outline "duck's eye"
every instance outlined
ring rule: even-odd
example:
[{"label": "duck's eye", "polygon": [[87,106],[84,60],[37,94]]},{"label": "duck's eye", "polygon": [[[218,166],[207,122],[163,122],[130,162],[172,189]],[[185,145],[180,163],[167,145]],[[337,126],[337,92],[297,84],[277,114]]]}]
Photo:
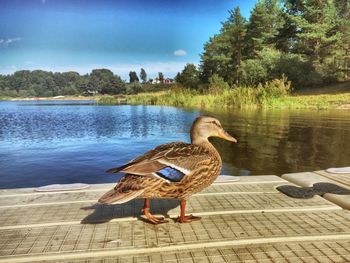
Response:
[{"label": "duck's eye", "polygon": [[215,125],[220,128],[222,127],[217,123],[218,122],[213,121],[211,123]]}]

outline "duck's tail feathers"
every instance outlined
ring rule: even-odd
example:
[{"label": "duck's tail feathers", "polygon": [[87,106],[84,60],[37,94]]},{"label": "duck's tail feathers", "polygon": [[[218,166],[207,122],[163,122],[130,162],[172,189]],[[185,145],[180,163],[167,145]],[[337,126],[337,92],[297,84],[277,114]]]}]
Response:
[{"label": "duck's tail feathers", "polygon": [[116,167],[106,170],[107,173],[117,173],[128,167],[129,167],[129,166],[134,164],[134,162],[129,162],[131,163],[128,163],[124,165],[117,167]]},{"label": "duck's tail feathers", "polygon": [[117,192],[114,188],[103,195],[98,201],[100,203],[117,204],[121,204],[129,201],[141,195],[144,191],[144,189],[137,190],[133,191],[123,192]]}]

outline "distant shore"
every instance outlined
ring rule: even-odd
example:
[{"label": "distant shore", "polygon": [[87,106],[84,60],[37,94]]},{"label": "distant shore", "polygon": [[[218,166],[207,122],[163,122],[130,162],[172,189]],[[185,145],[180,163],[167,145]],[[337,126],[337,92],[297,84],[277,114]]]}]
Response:
[{"label": "distant shore", "polygon": [[3,100],[18,101],[31,101],[50,100],[97,100],[100,96],[99,97],[87,96],[58,96],[54,97],[36,97],[18,98],[3,98]]},{"label": "distant shore", "polygon": [[[19,101],[62,100],[62,101],[69,100],[93,100],[102,105],[117,105],[121,104],[142,105],[160,105],[180,107],[198,108],[207,109],[218,107],[237,107],[237,106],[230,104],[230,94],[205,95],[190,91],[181,93],[171,90],[157,92],[141,93],[134,95],[119,95],[113,96],[107,95],[85,96],[70,96],[42,97],[18,98],[0,98],[0,100]],[[286,96],[273,98],[268,100],[262,104],[256,104],[248,102],[244,103],[245,97],[237,98],[243,101],[238,107],[274,108],[287,109],[329,109],[350,110],[350,81],[320,88],[311,88],[298,91]]]}]

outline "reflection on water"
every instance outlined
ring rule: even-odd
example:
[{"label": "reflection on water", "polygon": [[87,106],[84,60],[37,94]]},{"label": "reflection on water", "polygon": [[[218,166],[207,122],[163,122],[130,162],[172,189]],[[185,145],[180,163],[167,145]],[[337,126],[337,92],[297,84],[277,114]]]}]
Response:
[{"label": "reflection on water", "polygon": [[293,172],[311,171],[319,169],[325,169],[331,167],[350,166],[350,111],[283,110],[243,110],[237,111],[235,110],[230,112],[213,114],[217,117],[220,118],[223,124],[228,130],[233,132],[239,139],[239,144],[232,146],[218,141],[223,154],[223,159],[229,172],[233,174],[275,174],[280,175],[284,173]]},{"label": "reflection on water", "polygon": [[187,123],[192,121],[195,115],[186,113],[180,110],[168,107],[125,106],[83,106],[79,104],[72,106],[72,102],[63,106],[55,104],[49,105],[47,100],[46,103],[41,103],[39,108],[35,102],[29,102],[25,105],[21,104],[13,105],[13,102],[1,102],[0,107],[1,120],[0,141],[11,144],[15,143],[21,145],[45,142],[48,143],[60,143],[68,141],[93,141],[97,139],[101,139],[106,140],[111,138],[124,137],[138,139],[136,138],[160,136],[164,137],[171,136],[175,133],[183,132],[187,131]]},{"label": "reflection on water", "polygon": [[[92,183],[113,182],[120,176],[103,173],[106,169],[125,162],[159,144],[174,141],[188,141],[188,131],[193,120],[201,112],[158,106],[100,106],[92,105],[92,101],[77,102],[69,101],[63,105],[50,101],[38,103],[34,102],[0,102],[0,187],[4,188],[45,185],[43,184],[81,182]],[[264,174],[274,174],[321,169],[334,166],[350,166],[350,112],[342,111],[291,111],[233,110],[229,112],[210,113],[219,118],[226,129],[240,140],[238,144],[233,144],[217,139],[212,140],[221,153],[224,164],[223,173],[237,175]]]},{"label": "reflection on water", "polygon": [[[188,130],[193,120],[199,113],[191,111],[185,111],[170,107],[122,106],[109,106],[83,105],[79,102],[75,105],[59,105],[55,102],[48,101],[39,103],[31,101],[27,102],[0,102],[0,188],[35,186],[54,183],[63,183],[82,182],[91,183],[114,182],[121,175],[111,175],[103,172],[108,168],[121,164],[150,149],[159,144],[172,141],[183,141],[188,140]],[[71,101],[67,104],[75,103]]]}]

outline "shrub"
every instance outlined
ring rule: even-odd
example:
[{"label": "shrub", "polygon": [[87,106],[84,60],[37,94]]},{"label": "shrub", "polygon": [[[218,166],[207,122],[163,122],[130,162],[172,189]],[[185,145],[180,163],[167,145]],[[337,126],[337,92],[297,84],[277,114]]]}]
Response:
[{"label": "shrub", "polygon": [[142,91],[143,89],[142,90],[142,85],[137,81],[134,82],[126,85],[126,93],[129,94],[136,94]]},{"label": "shrub", "polygon": [[283,74],[281,79],[275,79],[269,82],[267,82],[263,85],[260,85],[266,92],[268,96],[272,98],[283,97],[287,96],[290,93],[291,89],[291,81],[289,81],[285,75],[284,76]]},{"label": "shrub", "polygon": [[103,96],[98,99],[97,104],[104,105],[114,105],[118,104],[118,99],[112,96]]},{"label": "shrub", "polygon": [[79,93],[76,87],[72,85],[68,85],[70,86],[66,86],[62,88],[61,94],[66,95],[74,95]]},{"label": "shrub", "polygon": [[309,85],[313,83],[317,82],[317,80],[321,80],[320,76],[316,75],[312,67],[311,63],[304,59],[302,55],[296,54],[283,54],[277,62],[275,67],[272,72],[272,75],[277,78],[283,75],[287,76],[292,83],[294,87],[299,88],[303,85]]},{"label": "shrub", "polygon": [[254,86],[258,85],[260,83],[274,79],[276,76],[272,74],[275,67],[281,56],[281,52],[271,48],[265,48],[258,53],[258,58],[254,59],[248,59],[243,61],[239,70],[240,77],[241,81],[241,85]]},{"label": "shrub", "polygon": [[156,94],[152,93],[144,94],[139,94],[135,96],[131,96],[128,102],[132,104],[155,105],[164,105],[184,107],[196,107],[207,108],[227,106],[229,107],[262,106],[272,105],[275,100],[286,96],[290,92],[291,86],[291,82],[284,76],[280,79],[275,79],[255,87],[251,86],[237,87],[230,89],[227,83],[222,80],[222,78],[213,76],[212,82],[214,91],[203,94],[196,90],[188,89],[178,85],[168,91]]},{"label": "shrub", "polygon": [[216,74],[213,75],[213,76],[209,78],[208,93],[211,94],[220,94],[224,92],[224,91],[229,89],[230,88],[227,82],[224,81],[224,79]]}]

